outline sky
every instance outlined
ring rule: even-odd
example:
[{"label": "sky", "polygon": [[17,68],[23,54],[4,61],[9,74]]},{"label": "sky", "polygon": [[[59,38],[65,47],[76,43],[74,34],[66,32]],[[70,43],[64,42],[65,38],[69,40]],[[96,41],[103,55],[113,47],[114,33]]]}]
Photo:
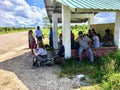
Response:
[{"label": "sky", "polygon": [[[47,16],[46,11],[44,4],[44,0],[0,0],[0,26],[9,26],[13,27],[11,26],[20,27],[34,27],[38,25],[41,26],[43,25],[43,18]],[[103,12],[96,14],[94,17],[94,23],[96,24],[107,23],[111,23],[115,22],[115,13],[110,13]]]}]

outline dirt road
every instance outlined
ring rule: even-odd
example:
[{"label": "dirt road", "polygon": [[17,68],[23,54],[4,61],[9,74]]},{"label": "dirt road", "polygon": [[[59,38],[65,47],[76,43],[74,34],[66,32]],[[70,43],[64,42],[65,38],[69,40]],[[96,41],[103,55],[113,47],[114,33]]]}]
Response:
[{"label": "dirt road", "polygon": [[0,35],[0,90],[37,90],[73,90],[73,87],[75,87],[79,84],[78,83],[76,80],[76,78],[71,79],[73,80],[66,78],[58,78],[58,74],[60,70],[59,66],[57,65],[56,65],[49,67],[42,67],[35,69],[31,69],[32,65],[32,54],[31,54],[29,49],[28,48],[27,32],[22,32],[24,33],[17,33],[4,35]]},{"label": "dirt road", "polygon": [[23,32],[21,33],[16,33],[8,34],[4,34],[0,35],[0,55],[1,55],[9,51],[15,51],[17,47],[18,48],[22,46],[25,46],[27,49],[27,40],[28,42],[27,38],[28,40],[27,36],[27,32]]}]

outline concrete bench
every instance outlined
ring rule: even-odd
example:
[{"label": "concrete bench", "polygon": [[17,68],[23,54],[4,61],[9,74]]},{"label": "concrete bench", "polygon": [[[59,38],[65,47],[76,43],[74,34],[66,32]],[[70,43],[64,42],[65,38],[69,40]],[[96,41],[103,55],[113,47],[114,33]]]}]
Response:
[{"label": "concrete bench", "polygon": [[[91,48],[91,49],[93,52],[94,57],[100,57],[104,56],[108,53],[112,53],[117,50],[117,47],[115,46],[111,47],[103,47],[95,48]],[[71,50],[71,56],[74,58],[78,58],[78,50]],[[85,58],[89,57],[88,56],[86,51],[83,51],[82,57]]]}]

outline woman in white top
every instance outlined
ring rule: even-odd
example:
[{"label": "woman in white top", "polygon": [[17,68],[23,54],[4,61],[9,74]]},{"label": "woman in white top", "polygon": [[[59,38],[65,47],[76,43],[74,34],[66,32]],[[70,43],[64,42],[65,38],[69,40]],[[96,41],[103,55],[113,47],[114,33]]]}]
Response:
[{"label": "woman in white top", "polygon": [[99,38],[96,34],[95,32],[92,33],[93,39],[92,37],[93,43],[92,47],[95,48],[101,47],[100,46],[100,42]]},{"label": "woman in white top", "polygon": [[35,58],[34,56],[33,63],[33,67],[34,69],[37,63],[37,61],[39,61],[43,62],[47,61],[47,51],[46,51],[42,42],[41,42],[38,44],[39,48],[37,52],[34,52]]}]

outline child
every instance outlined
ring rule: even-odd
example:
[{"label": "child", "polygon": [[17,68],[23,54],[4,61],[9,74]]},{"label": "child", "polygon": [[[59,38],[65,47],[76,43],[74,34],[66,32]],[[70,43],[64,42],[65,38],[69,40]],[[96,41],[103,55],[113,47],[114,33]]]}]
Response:
[{"label": "child", "polygon": [[31,29],[29,32],[30,44],[30,46],[32,54],[34,54],[33,51],[33,50],[36,46],[36,42],[34,37],[33,36],[33,31]]}]

